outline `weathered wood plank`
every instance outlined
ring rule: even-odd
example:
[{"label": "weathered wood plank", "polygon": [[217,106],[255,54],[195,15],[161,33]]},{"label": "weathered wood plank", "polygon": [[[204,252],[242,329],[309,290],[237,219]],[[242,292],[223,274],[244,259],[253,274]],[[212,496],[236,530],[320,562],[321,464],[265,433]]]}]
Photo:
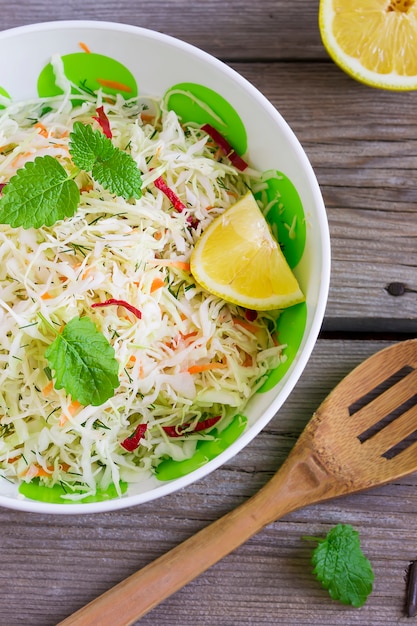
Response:
[{"label": "weathered wood plank", "polygon": [[[307,64],[242,64],[234,63],[234,67],[260,89],[276,107],[293,129],[308,154],[319,181],[327,209],[331,233],[333,262],[331,285],[325,327],[329,329],[417,331],[417,186],[414,173],[417,168],[417,126],[413,109],[413,94],[376,91],[352,80],[332,64],[323,63]],[[408,289],[402,297],[392,297],[386,290],[387,284],[399,281]]]},{"label": "weathered wood plank", "polygon": [[[417,507],[417,476],[413,475],[397,483],[295,512],[272,524],[233,553],[140,620],[142,626],[160,626],[210,626],[214,623],[230,626],[276,624],[311,626],[353,624],[375,626],[404,623],[405,575],[409,562],[417,557],[417,541],[414,518]],[[334,341],[320,340],[295,390],[279,413],[256,439],[231,461],[201,481],[163,499],[120,512],[92,515],[60,516],[32,515],[0,509],[0,536],[2,612],[1,623],[10,626],[51,626],[105,590],[243,501],[261,487],[281,463],[314,410],[339,380],[367,356],[389,343],[382,342]],[[302,539],[303,535],[323,535],[337,522],[350,523],[360,531],[363,548],[373,565],[376,577],[374,591],[363,608],[353,609],[333,602],[312,576],[310,563],[311,545]]]},{"label": "weathered wood plank", "polygon": [[[12,3],[0,0],[1,29],[51,19],[99,19],[131,23],[174,35],[228,61],[265,93],[293,128],[311,160],[321,186],[328,212],[333,246],[332,282],[325,328],[345,330],[416,330],[416,291],[417,187],[413,178],[417,165],[417,130],[414,95],[375,91],[353,81],[328,60],[317,29],[318,0],[299,0],[291,5],[280,0],[252,2],[209,0],[203,3],[172,0],[94,3],[90,0],[56,3],[46,0]],[[417,557],[415,514],[417,507],[417,479],[416,474],[389,486],[296,512],[267,528],[140,621],[143,626],[210,626],[283,625],[324,626],[410,624],[404,613],[405,577],[409,562]],[[378,342],[348,342],[320,340],[302,380],[279,414],[245,450],[210,476],[180,492],[140,507],[103,515],[55,516],[33,515],[0,509],[0,540],[2,605],[0,623],[9,626],[50,626],[154,558],[246,499],[264,484],[286,456],[312,412],[339,379],[366,356],[385,344]],[[332,602],[311,575],[310,560],[311,546],[301,539],[304,534],[323,534],[337,522],[349,522],[360,531],[363,546],[376,571],[375,589],[367,604],[359,611]],[[390,297],[385,288],[390,281],[402,281],[410,290],[401,297]]]},{"label": "weathered wood plank", "polygon": [[36,22],[71,19],[95,19],[120,22],[152,29],[177,37],[223,59],[273,59],[326,58],[317,25],[318,0],[297,0],[295,9],[290,10],[288,4],[282,0],[263,0],[259,2],[242,2],[238,0],[207,0],[203,2],[190,2],[186,0],[159,0],[155,2],[145,2],[141,0],[114,3],[109,0],[103,0],[99,6],[91,0],[74,0],[70,3],[55,3],[45,0],[10,3],[6,0],[0,0],[1,21],[0,28],[4,29]]}]

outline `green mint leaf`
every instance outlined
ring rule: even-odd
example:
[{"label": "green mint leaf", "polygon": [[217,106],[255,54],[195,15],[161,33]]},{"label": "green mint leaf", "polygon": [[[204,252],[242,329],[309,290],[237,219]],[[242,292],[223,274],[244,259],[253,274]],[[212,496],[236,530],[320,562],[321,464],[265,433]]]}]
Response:
[{"label": "green mint leaf", "polygon": [[70,135],[70,143],[69,147],[71,156],[74,163],[80,169],[91,172],[96,161],[104,160],[105,161],[110,157],[116,149],[112,142],[100,131],[96,131],[89,125],[84,124],[80,122],[75,122],[73,129]]},{"label": "green mint leaf", "polygon": [[142,194],[141,189],[141,176],[136,164],[129,154],[120,150],[116,149],[110,158],[105,161],[97,161],[92,170],[93,177],[102,185],[112,193],[125,198],[140,198]]},{"label": "green mint leaf", "polygon": [[[333,599],[356,607],[362,606],[373,589],[374,574],[370,562],[363,554],[360,544],[359,533],[349,525],[338,524],[330,531],[324,539],[316,539],[319,543],[313,552],[312,561],[314,568],[313,572]],[[314,539],[310,537],[306,539]]]},{"label": "green mint leaf", "polygon": [[114,350],[105,337],[88,317],[75,317],[66,324],[62,331],[48,347],[45,353],[49,366],[55,375],[55,389],[64,389],[74,400],[78,400],[83,405],[101,405],[114,395],[114,389],[119,386],[118,371],[118,363],[114,355]]},{"label": "green mint leaf", "polygon": [[77,121],[70,136],[70,153],[74,163],[78,167],[91,173],[94,179],[113,194],[126,198],[140,198],[142,194],[141,188],[142,184],[141,176],[136,163],[130,155],[116,147],[101,131],[95,130],[89,125],[85,125]]},{"label": "green mint leaf", "polygon": [[71,179],[66,171],[55,158],[47,155],[42,157],[36,157],[34,161],[26,163],[24,167],[18,170],[3,189],[3,194],[0,200],[0,223],[7,223],[13,227],[36,228],[43,226],[51,226],[59,220],[72,216],[78,208],[80,193],[76,183]]}]

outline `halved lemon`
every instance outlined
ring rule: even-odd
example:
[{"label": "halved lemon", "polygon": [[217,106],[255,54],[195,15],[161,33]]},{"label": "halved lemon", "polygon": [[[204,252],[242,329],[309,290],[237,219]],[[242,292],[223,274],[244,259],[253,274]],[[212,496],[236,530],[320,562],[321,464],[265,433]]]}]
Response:
[{"label": "halved lemon", "polygon": [[323,43],[332,59],[345,71],[354,78],[371,86],[393,90],[408,90],[417,89],[417,0],[320,0],[319,25]]},{"label": "halved lemon", "polygon": [[209,292],[220,297],[229,302],[254,310],[268,310],[285,308],[305,300],[299,285],[269,227],[252,193],[248,193],[214,220],[205,230],[197,242],[190,258],[191,272],[197,282]]}]

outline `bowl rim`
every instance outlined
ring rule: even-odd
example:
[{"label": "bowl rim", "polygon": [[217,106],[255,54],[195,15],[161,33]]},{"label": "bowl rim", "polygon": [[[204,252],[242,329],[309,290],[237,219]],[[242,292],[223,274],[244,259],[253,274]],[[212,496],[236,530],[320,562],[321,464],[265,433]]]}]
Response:
[{"label": "bowl rim", "polygon": [[182,477],[166,482],[148,491],[93,503],[68,503],[56,504],[27,499],[22,496],[14,497],[0,495],[0,506],[8,508],[32,513],[74,515],[109,512],[141,505],[177,491],[207,476],[231,459],[251,442],[266,426],[285,402],[297,383],[310,358],[318,337],[325,313],[330,285],[331,255],[329,226],[325,207],[318,181],[308,158],[296,135],[274,105],[248,80],[224,62],[194,45],[173,36],[140,26],[110,21],[73,19],[47,21],[13,27],[0,32],[0,42],[16,36],[55,30],[89,29],[108,30],[124,32],[156,40],[197,56],[213,66],[236,82],[276,120],[297,153],[308,181],[316,210],[316,218],[321,239],[320,243],[320,268],[319,285],[314,312],[310,324],[308,336],[304,337],[295,359],[285,376],[283,387],[261,416],[247,429],[224,451],[203,466]]}]

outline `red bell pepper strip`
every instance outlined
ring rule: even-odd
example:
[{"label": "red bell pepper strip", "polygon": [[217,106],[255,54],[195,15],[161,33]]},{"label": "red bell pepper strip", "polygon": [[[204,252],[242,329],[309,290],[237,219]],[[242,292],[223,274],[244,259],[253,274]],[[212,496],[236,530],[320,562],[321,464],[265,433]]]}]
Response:
[{"label": "red bell pepper strip", "polygon": [[233,150],[228,156],[228,157],[232,163],[238,170],[243,172],[248,166],[248,164]]},{"label": "red bell pepper strip", "polygon": [[245,316],[247,320],[251,322],[256,320],[258,315],[258,314],[256,310],[246,309],[245,312]]},{"label": "red bell pepper strip", "polygon": [[235,167],[241,171],[243,171],[249,166],[236,152],[225,138],[214,127],[209,124],[204,124],[201,129],[205,132],[216,142],[219,147],[230,160]]},{"label": "red bell pepper strip", "polygon": [[105,136],[110,139],[112,139],[112,133],[109,120],[105,112],[104,113],[104,108],[105,107],[101,106],[96,109],[97,115],[92,118],[97,121],[101,127]]},{"label": "red bell pepper strip", "polygon": [[121,306],[125,308],[135,315],[139,319],[143,318],[142,317],[141,311],[129,303],[125,301],[111,298],[105,301],[91,304],[92,308],[109,306],[110,305],[116,305]]},{"label": "red bell pepper strip", "polygon": [[[165,433],[170,437],[179,437],[183,435],[189,433],[183,433],[190,427],[190,423],[176,426],[164,426],[162,427]],[[210,428],[216,424],[221,418],[221,415],[208,418],[197,423],[193,431],[190,432],[198,432]]]},{"label": "red bell pepper strip", "polygon": [[160,175],[154,182],[155,186],[165,194],[165,195],[170,201],[174,207],[178,212],[182,212],[186,207],[185,205],[176,194],[165,182]]},{"label": "red bell pepper strip", "polygon": [[2,193],[2,191],[5,186],[6,186],[6,183],[0,183],[0,196]]},{"label": "red bell pepper strip", "polygon": [[191,216],[191,215],[187,217],[187,223],[188,223],[190,228],[198,229],[197,228],[200,222],[195,216]]},{"label": "red bell pepper strip", "polygon": [[135,450],[139,445],[141,440],[145,434],[147,428],[147,424],[139,424],[136,428],[132,435],[129,436],[119,444],[129,452],[130,452]]}]

